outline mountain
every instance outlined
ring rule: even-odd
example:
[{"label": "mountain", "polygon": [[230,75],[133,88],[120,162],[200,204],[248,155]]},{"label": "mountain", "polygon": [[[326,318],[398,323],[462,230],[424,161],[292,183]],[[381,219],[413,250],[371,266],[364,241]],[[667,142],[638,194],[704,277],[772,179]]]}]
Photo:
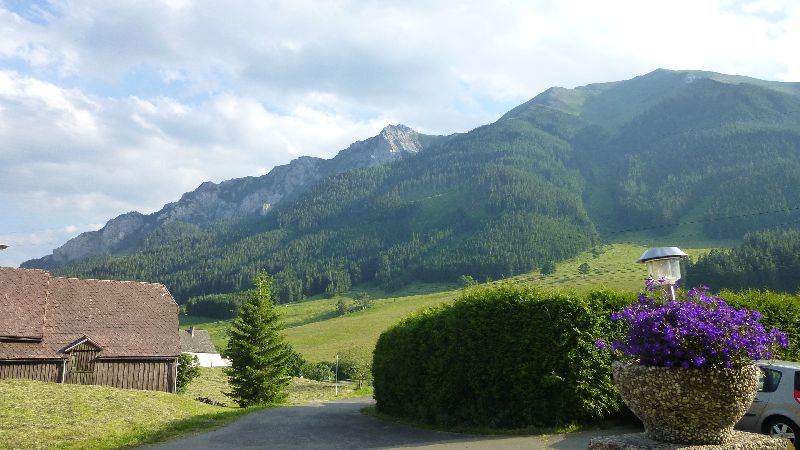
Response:
[{"label": "mountain", "polygon": [[[573,89],[551,88],[502,116],[498,121],[448,138],[417,135],[414,142],[384,136],[373,144],[357,143],[327,163],[316,180],[265,209],[225,220],[176,220],[164,223],[122,252],[76,260],[56,268],[56,273],[105,278],[128,278],[164,282],[181,302],[200,294],[231,292],[248,286],[251,275],[261,269],[275,275],[282,302],[321,292],[335,294],[363,282],[374,282],[391,289],[413,281],[452,281],[462,275],[497,278],[531,270],[574,255],[605,240],[617,240],[623,230],[640,230],[640,237],[657,239],[658,235],[674,232],[680,223],[692,225],[701,238],[739,239],[745,233],[800,222],[800,210],[793,205],[800,196],[800,85],[696,71],[659,70],[630,80],[589,85]],[[411,149],[404,158],[379,157],[357,150],[363,145],[391,156],[396,148]],[[40,267],[48,262],[42,260],[25,263],[29,267]]]},{"label": "mountain", "polygon": [[202,183],[196,190],[184,194],[180,200],[166,205],[157,212],[147,215],[136,212],[130,212],[112,219],[100,230],[83,233],[53,251],[52,255],[25,262],[22,267],[38,267],[52,269],[90,257],[127,252],[140,247],[148,236],[174,223],[205,225],[222,220],[236,220],[250,216],[263,215],[273,206],[283,201],[295,198],[325,177],[357,168],[369,167],[394,161],[418,152],[426,146],[443,138],[421,134],[403,125],[385,127],[377,136],[353,143],[330,160],[305,156],[295,159],[288,164],[275,167],[267,174],[257,177],[247,177],[229,180],[218,184],[210,182]]}]

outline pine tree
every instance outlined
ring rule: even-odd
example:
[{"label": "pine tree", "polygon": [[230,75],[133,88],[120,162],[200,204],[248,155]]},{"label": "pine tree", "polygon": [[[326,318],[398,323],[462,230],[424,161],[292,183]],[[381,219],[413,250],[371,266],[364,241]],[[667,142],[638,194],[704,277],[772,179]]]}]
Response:
[{"label": "pine tree", "polygon": [[229,340],[226,355],[231,361],[231,367],[226,370],[232,390],[229,395],[243,407],[260,404],[272,404],[282,402],[286,397],[285,389],[289,382],[289,361],[291,353],[280,331],[279,316],[274,304],[275,294],[270,277],[265,273],[259,273],[254,278],[255,288],[242,305],[238,315],[229,329]]}]

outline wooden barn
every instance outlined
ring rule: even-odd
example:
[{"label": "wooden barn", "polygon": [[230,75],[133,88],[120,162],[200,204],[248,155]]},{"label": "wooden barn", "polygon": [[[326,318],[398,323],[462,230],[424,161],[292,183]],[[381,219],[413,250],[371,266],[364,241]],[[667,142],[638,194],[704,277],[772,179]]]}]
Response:
[{"label": "wooden barn", "polygon": [[178,332],[178,306],[166,288],[162,284],[53,277],[47,272],[39,270],[0,268],[0,378],[24,378],[58,383],[93,384],[124,388],[176,392],[177,357],[180,353],[180,340]]}]

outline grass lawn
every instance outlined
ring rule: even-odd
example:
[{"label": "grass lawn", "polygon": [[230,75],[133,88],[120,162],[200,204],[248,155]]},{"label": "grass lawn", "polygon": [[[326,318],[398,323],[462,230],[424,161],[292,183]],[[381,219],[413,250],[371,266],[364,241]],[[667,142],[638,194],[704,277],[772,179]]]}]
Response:
[{"label": "grass lawn", "polygon": [[[339,395],[335,397],[335,385],[331,382],[322,382],[297,378],[293,378],[287,389],[288,393],[287,404],[304,404],[314,401],[365,395],[372,395],[371,387],[357,392],[351,384],[339,384]],[[230,389],[223,368],[200,368],[201,372],[199,377],[192,381],[186,391],[179,396],[195,400],[198,397],[206,397],[215,401],[225,403],[230,407],[235,407],[237,403],[225,394]]]},{"label": "grass lawn", "polygon": [[[259,408],[241,409],[223,393],[228,390],[227,380],[221,369],[201,368],[201,375],[193,381],[186,393],[178,395],[159,392],[130,390],[106,387],[48,383],[24,380],[0,380],[0,449],[22,448],[101,449],[138,445],[161,441],[183,434],[202,431],[229,423],[234,418]],[[288,388],[288,404],[303,404],[312,401],[371,394],[370,390],[355,391],[350,385],[340,385],[338,397],[334,397],[334,384],[293,378]],[[195,397],[206,397],[228,404],[228,407],[211,406],[195,401]]]},{"label": "grass lawn", "polygon": [[227,423],[248,410],[242,409],[212,407],[187,398],[160,392],[128,390],[97,386],[88,386],[48,383],[24,380],[1,380],[0,388],[0,448],[33,448],[90,449],[113,448],[154,442],[188,432],[206,429]]}]

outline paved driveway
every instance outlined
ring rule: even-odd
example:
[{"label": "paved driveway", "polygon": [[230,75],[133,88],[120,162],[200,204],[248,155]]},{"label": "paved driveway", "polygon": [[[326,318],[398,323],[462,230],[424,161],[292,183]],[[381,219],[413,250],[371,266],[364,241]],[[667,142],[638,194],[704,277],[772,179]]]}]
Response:
[{"label": "paved driveway", "polygon": [[542,449],[585,450],[591,437],[602,435],[635,432],[639,430],[621,429],[573,433],[562,435],[549,435],[518,437],[475,436],[418,429],[379,420],[361,414],[359,410],[375,402],[369,398],[356,398],[329,402],[319,402],[303,406],[294,406],[266,409],[249,414],[224,427],[211,432],[147,447],[148,450],[161,449],[332,449],[434,448],[449,449]]}]

